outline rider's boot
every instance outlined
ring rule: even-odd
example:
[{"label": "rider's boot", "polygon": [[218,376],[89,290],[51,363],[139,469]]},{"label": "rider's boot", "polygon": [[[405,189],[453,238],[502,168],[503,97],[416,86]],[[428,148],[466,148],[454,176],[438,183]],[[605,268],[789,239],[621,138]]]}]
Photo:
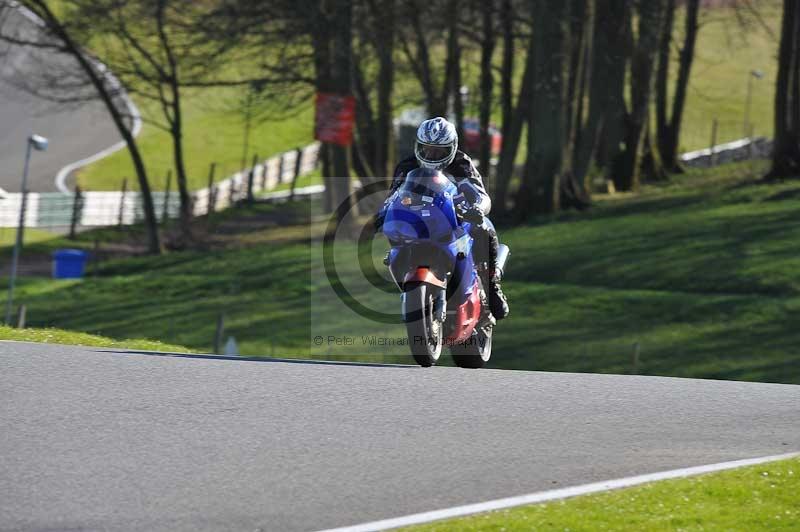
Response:
[{"label": "rider's boot", "polygon": [[506,318],[509,313],[509,308],[507,299],[502,290],[501,285],[502,271],[497,265],[499,246],[499,240],[496,233],[493,229],[488,232],[488,264],[491,265],[487,273],[491,273],[488,284],[489,307],[492,314],[498,321]]},{"label": "rider's boot", "polygon": [[507,299],[502,290],[501,285],[501,275],[496,271],[494,276],[490,279],[489,294],[489,303],[490,309],[493,315],[498,321],[506,318],[509,313],[509,308]]}]

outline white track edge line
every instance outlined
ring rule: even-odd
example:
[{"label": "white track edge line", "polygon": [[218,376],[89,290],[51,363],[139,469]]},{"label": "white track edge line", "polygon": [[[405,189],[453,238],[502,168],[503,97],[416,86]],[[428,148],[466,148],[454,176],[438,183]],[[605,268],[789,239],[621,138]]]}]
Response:
[{"label": "white track edge line", "polygon": [[[59,191],[66,194],[72,193],[66,184],[66,179],[73,171],[93,163],[127,147],[127,143],[123,140],[93,155],[67,165],[60,170],[55,178],[55,184]],[[132,135],[135,139],[141,131],[142,121],[139,110],[124,90],[119,94],[126,104],[133,121]],[[105,67],[104,63],[96,62],[102,67],[101,71],[114,80],[117,80]]]},{"label": "white track edge line", "polygon": [[672,470],[623,478],[540,492],[449,508],[338,528],[324,530],[319,532],[373,532],[448,519],[513,507],[550,501],[630,487],[657,481],[680,478],[762,464],[775,461],[800,457],[800,452],[789,453]]}]

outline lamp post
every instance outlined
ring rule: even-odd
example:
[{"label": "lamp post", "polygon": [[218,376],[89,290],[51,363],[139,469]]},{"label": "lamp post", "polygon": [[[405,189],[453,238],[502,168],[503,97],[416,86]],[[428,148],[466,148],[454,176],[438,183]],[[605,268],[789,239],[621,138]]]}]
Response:
[{"label": "lamp post", "polygon": [[748,78],[747,94],[746,99],[743,137],[748,139],[751,135],[751,131],[750,118],[752,101],[753,85],[753,81],[761,79],[765,76],[762,70],[752,70]]},{"label": "lamp post", "polygon": [[22,180],[21,193],[21,201],[18,225],[15,244],[13,252],[10,277],[5,319],[5,324],[11,326],[11,317],[13,305],[13,298],[17,272],[19,256],[21,249],[24,235],[25,213],[27,201],[27,181],[32,150],[45,151],[48,145],[48,139],[33,133],[28,139]]}]

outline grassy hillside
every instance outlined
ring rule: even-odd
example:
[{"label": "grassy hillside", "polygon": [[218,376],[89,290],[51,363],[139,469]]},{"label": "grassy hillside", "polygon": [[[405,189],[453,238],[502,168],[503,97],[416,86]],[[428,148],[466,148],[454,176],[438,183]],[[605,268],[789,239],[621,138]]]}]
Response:
[{"label": "grassy hillside", "polygon": [[[502,368],[630,373],[773,381],[800,383],[800,331],[795,327],[800,298],[800,190],[797,184],[757,185],[749,181],[765,169],[746,163],[688,175],[669,187],[647,187],[641,196],[601,200],[590,214],[566,214],[500,232],[513,251],[505,286],[512,304],[512,316],[497,328],[493,366]],[[283,227],[274,224],[304,215],[294,206],[263,206],[219,216],[211,230],[226,241],[209,252],[189,252],[104,263],[84,282],[56,282],[40,279],[24,279],[18,301],[27,303],[29,324],[97,333],[114,338],[147,337],[200,350],[210,349],[218,314],[225,313],[227,333],[236,337],[243,354],[337,358],[402,362],[409,361],[406,345],[390,345],[405,334],[402,325],[378,323],[355,314],[334,296],[322,268],[321,247],[310,238],[323,230],[324,222]],[[388,281],[377,279],[373,287],[359,272],[354,244],[336,245],[337,266],[343,283],[357,299],[385,312],[397,313],[400,300]],[[383,271],[380,261],[387,244],[381,238],[362,257]],[[371,338],[386,338],[389,345],[371,345]],[[638,367],[632,365],[638,349]]]},{"label": "grassy hillside", "polygon": [[[763,70],[765,77],[754,85],[751,120],[756,134],[770,136],[772,132],[773,89],[776,70],[777,36],[780,23],[780,1],[764,0],[757,3],[759,18],[744,9],[716,8],[703,10],[695,62],[689,90],[681,140],[681,151],[709,147],[713,118],[719,119],[719,143],[742,137],[748,74],[755,69]],[[242,97],[235,89],[211,89],[200,91],[188,91],[184,98],[186,158],[191,188],[201,188],[206,185],[209,163],[218,162],[218,179],[240,169],[243,148],[244,122],[243,113],[235,111],[235,102]],[[258,119],[252,134],[252,149],[265,157],[312,141],[313,113],[310,102],[293,118],[277,120]],[[172,167],[171,141],[168,133],[147,122],[139,139],[154,190],[163,189],[166,171]],[[118,190],[123,177],[133,178],[134,174],[127,152],[123,150],[80,171],[79,181],[86,190]],[[397,78],[398,99],[407,102],[423,99],[417,83],[410,75]],[[478,94],[478,60],[464,62],[464,78],[467,83],[473,83],[472,94]],[[161,121],[158,109],[150,103],[139,101],[144,117]],[[682,42],[683,22],[680,13],[675,26],[675,49],[672,60],[677,61],[678,43]],[[477,98],[472,98],[470,114],[477,115]],[[677,70],[676,64],[671,71],[673,78]],[[495,120],[500,120],[498,107]]]},{"label": "grassy hillside", "polygon": [[[209,166],[213,161],[217,163],[216,179],[226,178],[240,169],[244,143],[244,114],[236,109],[237,91],[232,89],[209,89],[201,91],[188,91],[184,106],[185,158],[190,188],[197,189],[207,186]],[[287,118],[268,120],[260,119],[255,121],[251,132],[250,149],[247,164],[251,163],[254,152],[263,158],[313,142],[313,111],[309,103]],[[164,190],[167,170],[173,167],[172,143],[169,133],[146,121],[138,140],[154,190]],[[87,167],[79,173],[79,182],[84,189],[97,190],[120,190],[122,178],[128,176],[130,185],[135,175],[127,150],[122,150]],[[144,117],[163,122],[156,106],[150,102],[137,102]]]},{"label": "grassy hillside", "polygon": [[142,339],[132,339],[120,341],[88,334],[54,329],[16,329],[0,325],[0,341],[11,341],[45,343],[127,349],[184,353],[191,352],[184,347],[166,344],[160,342]]},{"label": "grassy hillside", "polygon": [[[684,122],[680,142],[681,152],[709,147],[713,118],[719,121],[718,142],[727,142],[745,136],[743,127],[748,80],[751,71],[760,70],[765,74],[762,80],[754,80],[750,120],[754,127],[754,135],[771,137],[773,133],[774,88],[777,72],[777,52],[780,32],[781,2],[772,0],[763,0],[751,3],[757,9],[757,15],[745,8],[711,8],[702,10],[695,58],[687,98]],[[678,52],[683,39],[683,20],[681,10],[675,24],[672,74],[676,74]]]}]

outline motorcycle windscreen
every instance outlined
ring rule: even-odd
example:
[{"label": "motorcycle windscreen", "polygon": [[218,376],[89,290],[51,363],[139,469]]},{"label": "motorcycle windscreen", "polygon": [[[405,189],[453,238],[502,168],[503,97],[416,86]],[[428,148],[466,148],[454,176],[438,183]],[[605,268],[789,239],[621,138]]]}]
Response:
[{"label": "motorcycle windscreen", "polygon": [[383,231],[390,240],[396,242],[406,242],[432,239],[444,243],[450,242],[457,223],[452,198],[457,191],[455,186],[442,172],[421,168],[410,171],[394,195],[389,206],[383,227]]},{"label": "motorcycle windscreen", "polygon": [[422,168],[417,168],[409,172],[404,179],[403,183],[398,190],[407,194],[423,196],[435,197],[449,191],[455,190],[455,185],[444,174],[439,171]]},{"label": "motorcycle windscreen", "polygon": [[453,239],[454,231],[457,227],[454,209],[451,198],[425,196],[413,197],[403,192],[399,192],[388,207],[383,227],[383,232],[391,242],[398,243],[433,240],[443,244],[449,244]]}]

